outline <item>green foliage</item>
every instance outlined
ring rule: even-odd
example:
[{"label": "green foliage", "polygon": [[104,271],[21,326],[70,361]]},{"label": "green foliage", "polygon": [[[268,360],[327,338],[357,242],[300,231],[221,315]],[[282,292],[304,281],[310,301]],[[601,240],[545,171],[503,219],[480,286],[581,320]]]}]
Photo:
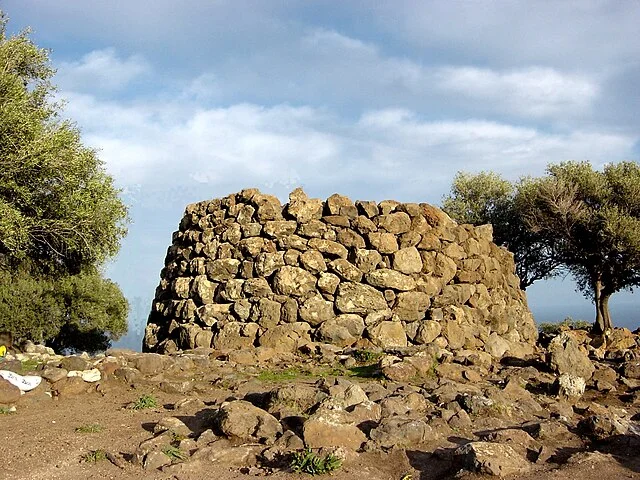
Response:
[{"label": "green foliage", "polygon": [[82,144],[79,130],[72,122],[61,118],[61,104],[52,100],[56,89],[51,82],[54,73],[47,50],[38,47],[30,40],[28,29],[12,37],[7,34],[7,18],[0,10],[0,165],[0,330],[9,330],[17,338],[51,342],[55,347],[97,351],[109,346],[110,341],[125,332],[127,305],[117,285],[100,277],[99,271],[104,262],[115,255],[126,232],[127,210],[96,152]]},{"label": "green foliage", "polygon": [[561,263],[557,257],[553,242],[534,231],[528,228],[524,214],[526,203],[522,193],[527,190],[531,180],[526,178],[513,184],[493,172],[482,172],[475,174],[459,172],[453,180],[450,194],[443,199],[443,210],[459,223],[469,223],[474,225],[491,224],[493,228],[493,237],[496,244],[506,247],[513,253],[521,288],[525,289],[537,280],[553,276],[558,273]]},{"label": "green foliage", "polygon": [[443,210],[460,223],[467,223],[477,225],[489,223],[495,223],[505,215],[505,211],[510,209],[515,189],[509,181],[503,179],[497,174],[493,172],[481,172],[477,174],[472,174],[465,172],[458,172],[453,181],[450,195],[443,200]]},{"label": "green foliage", "polygon": [[130,406],[134,410],[139,410],[153,408],[157,407],[158,405],[157,401],[153,395],[148,394],[144,394]]},{"label": "green foliage", "polygon": [[18,272],[13,275],[5,271],[0,270],[0,331],[8,331],[13,333],[14,338],[28,338],[38,341],[44,341],[54,337],[59,332],[60,324],[52,319],[62,320],[64,316],[64,309],[57,295],[52,281],[45,279],[37,279],[23,272]]},{"label": "green foliage", "polygon": [[542,323],[538,325],[539,331],[548,334],[554,335],[558,334],[563,330],[567,329],[574,330],[589,330],[593,327],[592,323],[582,320],[575,320],[570,317],[566,317],[562,322],[554,323]]},{"label": "green foliage", "polygon": [[0,270],[0,331],[11,331],[16,338],[26,338],[47,343],[59,352],[65,349],[95,352],[107,349],[112,341],[118,338],[127,330],[126,320],[128,311],[128,303],[117,286],[109,280],[101,278],[98,274],[83,273],[78,275],[58,277],[35,276],[19,271],[12,275],[8,272]]},{"label": "green foliage", "polygon": [[78,433],[86,434],[89,433],[97,433],[101,432],[105,429],[102,425],[98,424],[88,424],[77,427],[75,430]]},{"label": "green foliage", "polygon": [[107,457],[106,453],[103,449],[99,449],[97,450],[91,451],[86,454],[82,457],[82,460],[87,463],[97,463],[106,459]]},{"label": "green foliage", "polygon": [[307,376],[308,374],[296,368],[289,368],[287,369],[278,371],[264,370],[259,373],[257,377],[258,380],[266,382],[282,382],[296,379],[302,376]]},{"label": "green foliage", "polygon": [[40,364],[41,366],[41,362],[36,359],[31,358],[33,359],[22,360],[21,363],[21,372],[25,373],[35,371]]},{"label": "green foliage", "polygon": [[65,307],[65,322],[56,336],[50,343],[57,351],[67,347],[76,350],[86,350],[91,352],[106,350],[114,340],[127,331],[127,325],[128,303],[115,283],[96,274],[83,274],[64,277],[57,283],[57,292]]},{"label": "green foliage", "polygon": [[0,406],[0,415],[9,415],[15,413],[16,411],[15,407],[10,407]]},{"label": "green foliage", "polygon": [[295,473],[307,473],[311,475],[319,475],[329,473],[338,469],[342,466],[342,460],[331,453],[321,457],[309,449],[303,451],[294,453],[292,459],[290,466]]},{"label": "green foliage", "polygon": [[606,165],[602,171],[597,171],[587,162],[565,162],[548,166],[548,175],[531,183],[526,193],[527,205],[525,216],[529,228],[546,238],[553,241],[563,263],[576,280],[579,288],[585,295],[593,299],[596,307],[596,328],[603,333],[612,327],[608,303],[610,296],[619,291],[640,285],[640,165],[634,162],[624,162]]},{"label": "green foliage", "polygon": [[175,460],[182,461],[188,458],[186,454],[179,448],[174,446],[167,446],[161,450],[167,456],[173,461]]},{"label": "green foliage", "polygon": [[171,444],[174,446],[178,446],[181,441],[186,439],[187,438],[185,435],[177,433],[171,429],[170,433],[171,439]]},{"label": "green foliage", "polygon": [[360,349],[353,352],[353,357],[358,363],[365,364],[369,364],[377,361],[384,355],[380,352],[376,352],[371,350],[364,349]]},{"label": "green foliage", "polygon": [[100,264],[118,252],[120,239],[126,234],[127,211],[95,151],[82,145],[79,130],[71,122],[60,119],[61,106],[51,101],[55,89],[50,81],[54,73],[46,50],[38,48],[30,39],[27,31],[8,38],[6,32],[6,16],[0,19],[0,108],[0,247],[0,252],[12,266],[30,258],[45,272],[79,273],[83,268]]}]

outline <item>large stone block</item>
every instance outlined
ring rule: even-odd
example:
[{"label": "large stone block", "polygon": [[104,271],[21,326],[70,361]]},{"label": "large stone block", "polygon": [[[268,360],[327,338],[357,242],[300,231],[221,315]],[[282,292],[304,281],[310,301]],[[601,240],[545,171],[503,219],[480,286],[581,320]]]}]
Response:
[{"label": "large stone block", "polygon": [[343,313],[363,313],[365,314],[387,309],[387,303],[382,292],[368,285],[350,282],[346,282],[339,285],[336,296],[336,308]]}]

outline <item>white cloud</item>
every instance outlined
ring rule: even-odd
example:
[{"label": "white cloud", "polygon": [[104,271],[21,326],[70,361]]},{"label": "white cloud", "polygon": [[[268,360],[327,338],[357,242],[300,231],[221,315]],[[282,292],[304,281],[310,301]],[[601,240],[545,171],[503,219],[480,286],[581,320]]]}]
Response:
[{"label": "white cloud", "polygon": [[62,88],[74,91],[85,91],[95,92],[103,90],[114,91],[124,88],[132,81],[149,72],[150,68],[146,60],[138,55],[133,55],[126,58],[119,58],[114,48],[109,48],[100,50],[95,50],[83,56],[79,61],[71,62],[62,62],[59,66],[56,81]]},{"label": "white cloud", "polygon": [[436,75],[438,85],[443,90],[492,105],[514,114],[535,117],[560,117],[582,113],[589,109],[597,97],[599,88],[596,82],[583,75],[564,74],[552,68],[533,67],[502,72],[472,67],[446,67],[439,69]]},{"label": "white cloud", "polygon": [[377,49],[374,45],[366,43],[362,41],[342,34],[334,30],[324,29],[315,29],[303,36],[301,40],[303,45],[320,51],[324,51],[333,54],[338,50],[344,53],[355,53],[359,55],[364,55],[368,56],[377,55]]},{"label": "white cloud", "polygon": [[424,186],[429,185],[430,201],[437,201],[447,190],[456,170],[495,170],[512,178],[527,174],[541,175],[547,163],[572,159],[593,161],[596,165],[631,157],[635,137],[599,131],[546,132],[535,128],[485,120],[427,120],[409,109],[376,109],[351,120],[326,110],[308,106],[237,104],[207,109],[177,93],[177,102],[150,101],[127,104],[119,101],[105,101],[85,95],[68,94],[68,113],[83,127],[87,142],[101,150],[101,157],[121,186],[141,185],[150,189],[207,187],[211,190],[235,190],[255,185],[281,193],[297,184],[328,194],[339,191],[372,199],[387,191],[397,198],[424,199]]}]

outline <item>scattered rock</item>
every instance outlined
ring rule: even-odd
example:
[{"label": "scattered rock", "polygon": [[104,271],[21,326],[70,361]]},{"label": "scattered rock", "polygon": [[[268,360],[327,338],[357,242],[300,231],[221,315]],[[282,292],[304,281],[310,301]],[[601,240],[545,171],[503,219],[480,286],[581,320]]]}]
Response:
[{"label": "scattered rock", "polygon": [[16,402],[20,399],[21,393],[20,389],[1,377],[0,379],[0,404],[11,404]]},{"label": "scattered rock", "polygon": [[218,413],[216,421],[219,428],[227,437],[236,438],[244,441],[253,442],[260,442],[270,445],[275,441],[278,435],[282,434],[282,427],[276,418],[267,412],[255,406],[248,402],[240,400],[236,400],[223,404]]},{"label": "scattered rock", "polygon": [[378,427],[374,428],[370,433],[370,437],[379,447],[388,448],[394,447],[407,448],[413,448],[429,440],[434,440],[434,435],[432,429],[424,420],[399,417],[398,416],[385,418],[381,421]]},{"label": "scattered rock", "polygon": [[366,440],[366,436],[353,422],[348,413],[340,409],[322,409],[312,415],[304,422],[303,429],[303,438],[307,448],[336,447],[344,447],[353,450],[358,450]]},{"label": "scattered rock", "polygon": [[566,373],[562,373],[558,379],[558,392],[561,397],[568,399],[577,400],[583,395],[586,387],[586,383],[583,377]]},{"label": "scattered rock", "polygon": [[510,445],[485,442],[471,442],[455,450],[456,455],[465,466],[469,470],[483,474],[502,477],[511,475],[524,473],[530,469],[530,465],[528,461],[514,450]]},{"label": "scattered rock", "polygon": [[587,381],[591,378],[595,368],[585,352],[581,350],[577,341],[567,332],[562,332],[551,341],[548,348],[549,363],[552,369],[561,375],[565,373],[581,377]]}]

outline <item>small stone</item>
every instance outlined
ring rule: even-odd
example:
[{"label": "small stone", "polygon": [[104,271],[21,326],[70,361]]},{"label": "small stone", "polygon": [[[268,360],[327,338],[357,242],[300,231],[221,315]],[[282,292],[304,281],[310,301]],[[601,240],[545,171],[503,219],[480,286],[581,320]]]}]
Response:
[{"label": "small stone", "polygon": [[16,402],[20,399],[21,393],[20,389],[1,377],[0,379],[0,404],[10,404]]},{"label": "small stone", "polygon": [[143,468],[146,470],[151,470],[158,469],[171,464],[171,458],[160,451],[151,451],[144,457]]},{"label": "small stone", "polygon": [[471,442],[455,450],[455,455],[460,458],[466,467],[472,471],[489,475],[502,477],[517,474],[522,474],[530,469],[530,465],[528,461],[514,450],[511,446],[507,445],[487,442]]},{"label": "small stone", "polygon": [[566,373],[563,373],[558,379],[558,392],[561,397],[568,399],[579,399],[584,393],[586,386],[585,378],[579,376]]}]

